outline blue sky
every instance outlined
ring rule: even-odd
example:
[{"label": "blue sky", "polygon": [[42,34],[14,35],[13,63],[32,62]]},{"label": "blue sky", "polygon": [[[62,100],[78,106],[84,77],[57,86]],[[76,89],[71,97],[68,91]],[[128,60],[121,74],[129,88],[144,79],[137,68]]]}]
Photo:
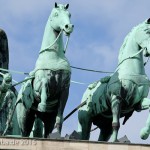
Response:
[{"label": "blue sky", "polygon": [[[47,20],[55,1],[62,4],[70,3],[69,11],[71,12],[72,16],[71,20],[75,27],[73,32],[71,35],[69,44],[66,55],[69,60],[71,65],[74,66],[98,70],[113,71],[117,68],[117,60],[119,48],[120,48],[127,33],[136,25],[150,17],[149,12],[150,0],[112,0],[114,1],[106,0],[105,1],[95,0],[90,1],[84,0],[81,1],[77,0],[72,1],[66,0],[57,1],[51,0],[28,0],[24,1],[16,0],[0,0],[0,27],[6,31],[9,41],[10,69],[26,72],[33,70],[41,45],[44,30]],[[65,109],[64,116],[70,112],[74,108],[79,105],[83,94],[88,84],[93,82],[107,75],[105,74],[94,73],[76,70],[72,69],[72,80],[87,83],[87,85],[80,85],[72,83],[70,89],[70,95]],[[139,136],[140,129],[144,126],[149,111],[142,111],[144,112],[134,114],[125,125],[120,127],[119,138],[125,135],[134,143],[149,143],[150,139],[142,141]],[[74,130],[77,129],[77,112],[64,123],[62,135],[69,134]],[[91,140],[97,140],[99,132],[98,130],[91,134]],[[22,80],[26,76],[13,74],[13,78],[18,81]],[[149,77],[150,75],[150,63],[146,67],[146,72]]]}]

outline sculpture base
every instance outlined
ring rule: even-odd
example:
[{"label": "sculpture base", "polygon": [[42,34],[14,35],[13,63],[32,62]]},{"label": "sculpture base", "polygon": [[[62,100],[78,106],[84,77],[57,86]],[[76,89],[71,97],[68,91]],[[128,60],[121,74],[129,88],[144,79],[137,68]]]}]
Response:
[{"label": "sculpture base", "polygon": [[7,149],[24,150],[28,149],[37,150],[75,150],[136,150],[148,150],[150,149],[150,145],[142,144],[131,144],[117,143],[99,142],[86,141],[70,140],[61,140],[45,139],[23,138],[5,137],[1,137],[0,140],[0,149]]}]

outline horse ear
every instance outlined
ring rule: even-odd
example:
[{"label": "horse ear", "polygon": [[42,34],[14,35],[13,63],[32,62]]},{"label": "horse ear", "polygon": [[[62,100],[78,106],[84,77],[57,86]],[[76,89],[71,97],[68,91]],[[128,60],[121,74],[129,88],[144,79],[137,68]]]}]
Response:
[{"label": "horse ear", "polygon": [[148,20],[147,18],[147,23],[150,24],[150,17]]},{"label": "horse ear", "polygon": [[58,6],[56,2],[55,3],[55,8],[59,7]]},{"label": "horse ear", "polygon": [[66,4],[65,7],[65,9],[68,9],[69,8],[69,4]]}]

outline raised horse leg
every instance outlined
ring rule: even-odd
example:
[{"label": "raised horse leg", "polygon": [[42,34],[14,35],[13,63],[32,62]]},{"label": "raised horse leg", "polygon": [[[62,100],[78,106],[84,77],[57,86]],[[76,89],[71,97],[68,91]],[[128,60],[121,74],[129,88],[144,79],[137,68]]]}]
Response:
[{"label": "raised horse leg", "polygon": [[117,95],[112,95],[111,98],[111,102],[112,116],[113,117],[112,126],[113,131],[110,139],[112,143],[113,142],[116,142],[117,141],[118,131],[120,127],[120,121],[119,123],[120,113],[121,105],[119,97],[115,96]]},{"label": "raised horse leg", "polygon": [[47,70],[38,70],[35,75],[35,77],[33,85],[36,99],[39,100],[40,103],[38,105],[38,110],[41,112],[46,112],[48,108],[47,107],[47,103],[48,95],[46,94],[50,94],[48,90],[48,84],[50,84],[51,77],[52,78],[54,77],[51,75],[51,71]]},{"label": "raised horse leg", "polygon": [[[150,131],[150,113],[149,115],[146,122],[146,126],[145,127],[141,129],[140,135],[141,139],[145,140],[149,137]],[[146,98],[144,98],[141,105],[141,109],[150,109],[150,99]]]},{"label": "raised horse leg", "polygon": [[44,112],[46,111],[46,107],[47,95],[47,86],[48,82],[47,78],[43,77],[41,80],[41,101],[39,105],[38,104],[38,109],[39,111]]},{"label": "raised horse leg", "polygon": [[21,128],[21,133],[23,137],[29,137],[30,133],[32,129],[35,118],[35,114],[34,110],[28,109],[27,110],[22,102],[18,103],[18,104],[16,108],[17,112],[17,117],[20,130]]}]

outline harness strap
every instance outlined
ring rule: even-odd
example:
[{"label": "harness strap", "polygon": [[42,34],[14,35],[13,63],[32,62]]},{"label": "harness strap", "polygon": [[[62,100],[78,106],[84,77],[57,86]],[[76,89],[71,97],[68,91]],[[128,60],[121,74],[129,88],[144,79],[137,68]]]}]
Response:
[{"label": "harness strap", "polygon": [[150,87],[150,82],[147,76],[145,75],[135,75],[137,74],[133,75],[135,74],[131,75],[129,74],[126,74],[122,75],[122,76],[120,80],[129,80],[133,82],[138,85],[149,85]]},{"label": "harness strap", "polygon": [[54,41],[54,42],[44,49],[43,49],[38,53],[40,54],[46,51],[46,49],[50,49],[57,41],[63,31],[64,30],[61,30],[57,37]]},{"label": "harness strap", "polygon": [[141,49],[141,50],[134,54],[122,60],[118,65],[116,70],[114,71],[117,72],[119,68],[118,68],[125,60],[133,58],[139,54],[146,49],[144,48]]},{"label": "harness strap", "polygon": [[12,87],[13,87],[27,81],[36,77],[32,76],[30,77],[28,77],[28,78],[21,81],[12,85]]},{"label": "harness strap", "polygon": [[3,69],[5,68],[0,68],[1,71],[10,72],[19,74],[28,75],[29,75],[29,73],[23,72],[13,70]]},{"label": "harness strap", "polygon": [[42,52],[48,51],[50,52],[55,49],[45,49],[41,51],[40,50],[39,54],[44,53]]}]

